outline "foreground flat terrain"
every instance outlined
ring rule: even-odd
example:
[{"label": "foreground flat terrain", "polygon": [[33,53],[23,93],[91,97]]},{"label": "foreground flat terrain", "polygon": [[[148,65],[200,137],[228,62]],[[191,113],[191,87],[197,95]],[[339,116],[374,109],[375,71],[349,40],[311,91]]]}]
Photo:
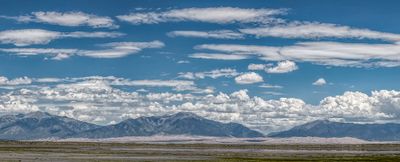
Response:
[{"label": "foreground flat terrain", "polygon": [[256,144],[220,144],[178,143],[138,143],[94,142],[40,142],[4,141],[0,143],[0,157],[1,161],[400,161],[400,144],[381,144],[377,143],[373,144]]}]

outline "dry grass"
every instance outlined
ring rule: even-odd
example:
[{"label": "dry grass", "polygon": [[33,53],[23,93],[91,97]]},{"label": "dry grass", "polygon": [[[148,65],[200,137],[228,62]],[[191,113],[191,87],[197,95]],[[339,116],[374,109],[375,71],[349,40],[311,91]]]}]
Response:
[{"label": "dry grass", "polygon": [[319,144],[304,144],[300,145],[282,144],[267,145],[251,144],[150,144],[128,143],[107,143],[85,142],[27,142],[10,141],[6,142],[0,142],[0,157],[1,161],[96,161],[219,161],[223,162],[238,161],[400,161],[400,144],[350,144],[346,145],[336,144],[329,144],[325,145]]}]

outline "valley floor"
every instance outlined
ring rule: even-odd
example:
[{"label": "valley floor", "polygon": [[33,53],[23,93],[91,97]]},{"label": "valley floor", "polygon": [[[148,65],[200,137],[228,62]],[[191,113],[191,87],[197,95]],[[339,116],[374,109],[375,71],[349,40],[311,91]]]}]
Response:
[{"label": "valley floor", "polygon": [[0,161],[217,161],[226,162],[233,161],[400,161],[400,144],[396,143],[379,143],[357,144],[255,144],[237,144],[227,143],[229,144],[217,143],[212,144],[200,143],[131,143],[109,142],[79,142],[23,141],[4,141],[0,143]]}]

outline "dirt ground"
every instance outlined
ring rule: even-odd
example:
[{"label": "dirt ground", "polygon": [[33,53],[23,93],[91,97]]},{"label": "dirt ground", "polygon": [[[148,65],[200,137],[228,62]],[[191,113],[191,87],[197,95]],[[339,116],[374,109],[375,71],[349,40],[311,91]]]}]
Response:
[{"label": "dirt ground", "polygon": [[0,161],[400,161],[400,144],[301,144],[204,144],[171,144],[121,143],[87,142],[26,142],[4,141],[0,143]]}]

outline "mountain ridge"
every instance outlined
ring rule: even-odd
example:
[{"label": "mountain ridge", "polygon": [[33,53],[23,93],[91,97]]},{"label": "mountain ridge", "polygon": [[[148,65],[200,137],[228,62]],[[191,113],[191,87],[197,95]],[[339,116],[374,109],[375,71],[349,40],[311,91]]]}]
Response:
[{"label": "mountain ridge", "polygon": [[294,127],[285,131],[275,132],[268,134],[269,137],[279,137],[283,138],[292,137],[322,137],[326,138],[337,137],[351,137],[365,140],[374,141],[396,141],[400,140],[400,124],[397,123],[369,124],[345,123],[326,120],[316,120],[300,125]]},{"label": "mountain ridge", "polygon": [[184,112],[180,112],[175,114],[169,115],[145,117],[141,117],[134,119],[127,119],[119,123],[83,132],[73,137],[88,138],[108,138],[112,137],[135,136],[169,135],[190,135],[230,137],[263,137],[263,134],[248,128],[238,123],[223,123],[207,119],[199,116],[193,113]]},{"label": "mountain ridge", "polygon": [[0,117],[0,139],[15,140],[24,140],[44,138],[57,138],[67,136],[83,131],[96,128],[99,126],[97,125],[77,120],[70,118],[53,115],[46,112],[40,112],[38,111],[25,114],[7,115]]},{"label": "mountain ridge", "polygon": [[[262,133],[248,128],[240,124],[231,122],[227,123],[223,123],[207,119],[190,112],[180,112],[172,114],[157,116],[144,116],[136,118],[130,118],[112,125],[101,126],[62,116],[58,116],[43,112],[38,111],[24,114],[8,115],[0,116],[0,140],[25,140],[55,138],[61,139],[70,138],[94,138],[92,139],[137,136],[178,135],[220,137],[234,137],[241,138],[266,137]],[[375,141],[400,141],[400,123],[368,124],[346,123],[325,120],[316,120],[296,126],[284,131],[274,132],[267,135],[269,137],[289,138],[290,137],[310,137],[333,138],[350,137],[364,140]]]},{"label": "mountain ridge", "polygon": [[95,138],[108,138],[113,137],[136,136],[169,135],[194,135],[205,136],[228,137],[264,137],[262,133],[252,130],[238,123],[223,123],[207,119],[190,112],[181,112],[173,114],[159,116],[139,117],[134,119],[130,118],[112,125],[101,126],[89,123],[66,117],[53,115],[46,112],[37,111],[25,114],[5,115],[0,117],[0,140],[26,140],[52,138],[72,138],[76,137]]}]

